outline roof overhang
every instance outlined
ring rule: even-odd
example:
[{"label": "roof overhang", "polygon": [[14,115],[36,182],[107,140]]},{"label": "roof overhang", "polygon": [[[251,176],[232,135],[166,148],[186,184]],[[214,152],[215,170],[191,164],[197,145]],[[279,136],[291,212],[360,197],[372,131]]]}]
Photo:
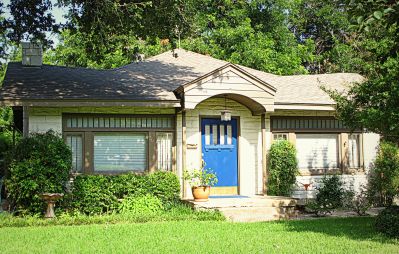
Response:
[{"label": "roof overhang", "polygon": [[125,101],[103,100],[44,100],[9,100],[5,99],[0,101],[0,105],[5,106],[23,106],[46,107],[75,107],[79,106],[86,107],[102,107],[100,106],[112,107],[116,106],[121,107],[148,107],[171,108],[177,108],[181,107],[180,101],[178,100],[161,101],[157,100],[151,101],[152,100],[144,101],[133,101],[129,100]]},{"label": "roof overhang", "polygon": [[335,104],[322,104],[298,103],[280,103],[276,102],[274,108],[277,110],[307,110],[326,111],[335,111],[336,109]]}]

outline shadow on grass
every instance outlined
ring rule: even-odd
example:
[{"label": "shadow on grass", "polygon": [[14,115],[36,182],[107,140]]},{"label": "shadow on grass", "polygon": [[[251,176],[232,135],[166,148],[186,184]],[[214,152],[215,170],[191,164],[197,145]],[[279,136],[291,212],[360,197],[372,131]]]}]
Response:
[{"label": "shadow on grass", "polygon": [[375,218],[371,217],[355,217],[353,218],[323,218],[303,220],[298,220],[279,222],[285,224],[288,231],[299,232],[310,232],[319,233],[331,236],[338,237],[344,237],[350,239],[362,241],[362,240],[366,241],[374,241],[382,243],[394,243],[398,244],[399,240],[391,239],[377,232],[374,227]]}]

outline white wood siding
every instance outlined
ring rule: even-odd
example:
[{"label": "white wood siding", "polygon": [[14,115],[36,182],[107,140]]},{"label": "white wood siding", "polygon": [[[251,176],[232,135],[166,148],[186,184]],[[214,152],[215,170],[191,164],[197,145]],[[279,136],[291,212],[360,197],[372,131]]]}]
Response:
[{"label": "white wood siding", "polygon": [[[245,195],[253,195],[262,193],[262,161],[261,116],[252,116],[251,111],[244,106],[232,100],[226,100],[227,108],[232,111],[232,116],[240,116],[239,124],[240,134],[238,146],[239,160],[239,184],[240,194]],[[224,99],[220,98],[211,98],[202,102],[194,109],[186,111],[187,135],[187,144],[197,144],[197,149],[187,149],[187,169],[194,169],[201,167],[201,144],[200,121],[200,116],[220,116],[220,111],[224,109]],[[181,157],[182,152],[181,145],[181,117],[179,113],[178,120],[177,140],[178,144],[178,171],[180,177],[182,172]],[[191,195],[191,191],[189,190],[189,186],[186,186],[186,193]]]},{"label": "white wood siding", "polygon": [[220,73],[220,75],[213,77],[209,80],[201,81],[202,83],[190,89],[185,92],[185,108],[189,109],[193,109],[201,102],[213,96],[221,94],[238,94],[252,99],[260,104],[268,110],[272,110],[274,107],[274,92],[265,88],[253,81],[231,70],[226,70],[226,72]]}]

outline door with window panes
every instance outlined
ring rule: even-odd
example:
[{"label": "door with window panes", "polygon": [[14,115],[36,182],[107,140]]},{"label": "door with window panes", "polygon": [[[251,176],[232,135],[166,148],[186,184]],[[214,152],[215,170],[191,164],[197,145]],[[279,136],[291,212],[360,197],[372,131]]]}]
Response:
[{"label": "door with window panes", "polygon": [[216,118],[203,118],[201,122],[202,152],[203,159],[205,163],[205,167],[215,172],[218,178],[218,182],[211,190],[213,194],[238,194],[238,171],[237,136],[238,132],[237,127],[237,119],[234,118],[229,121],[222,121]]}]

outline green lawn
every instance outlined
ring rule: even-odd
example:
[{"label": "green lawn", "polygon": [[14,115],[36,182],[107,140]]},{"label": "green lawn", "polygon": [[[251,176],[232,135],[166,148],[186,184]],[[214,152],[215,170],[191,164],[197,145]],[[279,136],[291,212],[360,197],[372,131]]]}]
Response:
[{"label": "green lawn", "polygon": [[8,227],[0,228],[0,253],[134,253],[274,253],[399,253],[399,241],[387,239],[373,230],[373,218],[346,218],[344,219],[324,219],[297,221],[253,223],[233,223],[217,221],[178,221],[125,224],[31,227]]}]

